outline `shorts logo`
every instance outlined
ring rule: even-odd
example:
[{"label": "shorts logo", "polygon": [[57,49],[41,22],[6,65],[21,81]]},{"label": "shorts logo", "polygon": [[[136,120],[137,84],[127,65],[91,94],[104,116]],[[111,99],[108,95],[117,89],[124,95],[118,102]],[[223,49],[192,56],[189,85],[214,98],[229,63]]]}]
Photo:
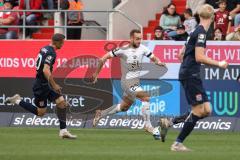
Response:
[{"label": "shorts logo", "polygon": [[40,101],[39,104],[40,107],[44,107],[44,101]]},{"label": "shorts logo", "polygon": [[200,101],[204,100],[202,98],[202,94],[197,94],[196,97],[196,101],[200,102]]}]

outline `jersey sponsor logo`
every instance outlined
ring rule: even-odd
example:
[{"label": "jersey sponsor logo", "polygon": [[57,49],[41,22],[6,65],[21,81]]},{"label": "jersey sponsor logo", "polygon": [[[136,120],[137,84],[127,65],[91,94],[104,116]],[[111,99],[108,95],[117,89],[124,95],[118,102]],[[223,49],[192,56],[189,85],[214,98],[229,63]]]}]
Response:
[{"label": "jersey sponsor logo", "polygon": [[205,43],[206,38],[206,34],[199,34],[198,37],[198,43]]}]

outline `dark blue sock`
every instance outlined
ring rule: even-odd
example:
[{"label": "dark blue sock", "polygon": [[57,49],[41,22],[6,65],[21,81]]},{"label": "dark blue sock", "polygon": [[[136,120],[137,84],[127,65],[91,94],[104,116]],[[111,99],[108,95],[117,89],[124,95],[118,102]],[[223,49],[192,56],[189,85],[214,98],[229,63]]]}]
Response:
[{"label": "dark blue sock", "polygon": [[62,108],[64,109],[57,107],[56,111],[57,109],[57,116],[59,120],[60,125],[60,129],[65,129],[66,127],[66,108]]},{"label": "dark blue sock", "polygon": [[180,133],[179,136],[178,136],[176,141],[182,143],[185,139],[192,131],[193,130],[195,125],[196,125],[196,123],[200,118],[201,120],[201,118],[197,116],[192,113],[190,113],[190,115],[184,124],[183,128]]},{"label": "dark blue sock", "polygon": [[19,104],[21,107],[32,113],[36,115],[38,115],[37,107],[36,107],[30,103],[24,102],[26,101],[21,100]]},{"label": "dark blue sock", "polygon": [[185,113],[184,115],[182,115],[175,117],[174,118],[172,121],[172,122],[174,125],[180,123],[184,122],[187,118],[189,116],[190,112]]}]

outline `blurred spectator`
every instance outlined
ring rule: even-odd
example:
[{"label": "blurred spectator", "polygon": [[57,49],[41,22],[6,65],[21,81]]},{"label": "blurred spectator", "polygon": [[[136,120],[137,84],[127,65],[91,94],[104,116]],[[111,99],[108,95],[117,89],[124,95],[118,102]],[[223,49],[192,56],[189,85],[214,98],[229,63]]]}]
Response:
[{"label": "blurred spectator", "polygon": [[197,25],[197,21],[196,20],[194,16],[193,18],[192,10],[189,8],[185,10],[184,15],[185,20],[183,24],[185,26],[185,30],[188,34],[189,36],[190,34],[193,30],[194,30]]},{"label": "blurred spectator", "polygon": [[176,35],[170,36],[171,39],[178,41],[186,41],[188,37],[188,34],[185,30],[185,29],[184,25],[180,24],[180,26],[179,24],[176,31]]},{"label": "blurred spectator", "polygon": [[54,0],[45,0],[47,3],[47,7],[49,10],[53,10],[54,8]]},{"label": "blurred spectator", "polygon": [[60,0],[60,9],[64,10],[68,10],[69,8],[69,4],[68,0]]},{"label": "blurred spectator", "polygon": [[157,26],[154,30],[154,40],[163,40],[164,34],[163,28],[161,26]]},{"label": "blurred spectator", "polygon": [[3,0],[0,0],[0,7],[4,5],[3,2]]},{"label": "blurred spectator", "polygon": [[234,16],[240,12],[240,0],[227,0],[227,10],[231,13],[229,14],[233,17],[236,17]]},{"label": "blurred spectator", "polygon": [[236,15],[234,21],[234,26],[236,27],[240,25],[240,13]]},{"label": "blurred spectator", "polygon": [[[43,0],[19,0],[19,9],[22,10],[39,10],[41,9],[42,1]],[[41,16],[42,14],[38,12],[26,12],[26,25],[37,25],[37,21]],[[30,36],[31,38],[32,33],[37,30],[33,28],[31,28],[26,30],[26,36]]]},{"label": "blurred spectator", "polygon": [[[84,20],[83,15],[83,13],[81,12],[71,11],[73,12],[68,12],[68,26],[82,26]],[[81,39],[81,30],[83,29],[79,28],[68,28],[67,31],[67,39]],[[79,11],[83,10],[83,4],[81,0],[68,0],[69,4],[69,10],[79,10]]]},{"label": "blurred spectator", "polygon": [[[15,26],[18,25],[19,17],[17,12],[0,12],[0,26],[15,25]],[[0,39],[17,39],[18,35],[18,28],[0,28]],[[2,6],[1,5],[0,10],[12,10],[15,2],[15,0],[4,0],[4,6]]]},{"label": "blurred spectator", "polygon": [[234,30],[236,31],[229,34],[226,36],[226,40],[231,41],[240,41],[240,26],[239,26]]},{"label": "blurred spectator", "polygon": [[[179,15],[176,12],[176,6],[173,4],[169,4],[163,13],[163,14],[160,19],[160,25],[165,31],[169,33],[173,31],[176,31],[178,25],[181,24],[181,20]],[[173,32],[172,34],[173,34],[177,32]]]},{"label": "blurred spectator", "polygon": [[214,31],[214,35],[213,40],[218,41],[224,40],[224,36],[222,32],[222,29],[220,28],[216,28]]},{"label": "blurred spectator", "polygon": [[240,0],[227,0],[227,9],[230,13],[230,15],[233,19],[234,17],[234,26],[237,27],[240,23]]},{"label": "blurred spectator", "polygon": [[219,6],[219,10],[215,13],[214,28],[220,28],[222,31],[223,36],[225,37],[229,32],[231,27],[231,23],[232,17],[230,16],[228,11],[226,11],[227,0],[219,0],[218,4]]},{"label": "blurred spectator", "polygon": [[205,3],[210,5],[214,7],[214,9],[220,8],[219,7],[217,3],[219,0],[206,0],[206,2]]},{"label": "blurred spectator", "polygon": [[199,8],[203,5],[205,4],[205,0],[187,0],[186,7],[186,8],[190,8],[192,11],[193,15],[197,13],[198,12],[198,8]]}]

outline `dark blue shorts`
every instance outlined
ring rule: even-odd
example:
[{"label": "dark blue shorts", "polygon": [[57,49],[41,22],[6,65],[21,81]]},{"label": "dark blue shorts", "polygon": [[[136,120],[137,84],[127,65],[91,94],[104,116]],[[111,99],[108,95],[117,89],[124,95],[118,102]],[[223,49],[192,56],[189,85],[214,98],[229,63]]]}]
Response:
[{"label": "dark blue shorts", "polygon": [[33,91],[35,99],[34,102],[36,106],[40,108],[44,108],[47,107],[47,100],[49,100],[51,102],[56,102],[54,101],[63,95],[57,93],[53,90],[50,87],[48,83],[44,83],[44,84],[36,80],[33,86]]},{"label": "dark blue shorts", "polygon": [[199,104],[203,104],[205,102],[209,102],[208,97],[202,83],[202,80],[198,78],[192,78],[188,79],[180,80],[181,83],[183,88],[184,88],[186,98],[188,102],[188,104],[194,106]]}]

